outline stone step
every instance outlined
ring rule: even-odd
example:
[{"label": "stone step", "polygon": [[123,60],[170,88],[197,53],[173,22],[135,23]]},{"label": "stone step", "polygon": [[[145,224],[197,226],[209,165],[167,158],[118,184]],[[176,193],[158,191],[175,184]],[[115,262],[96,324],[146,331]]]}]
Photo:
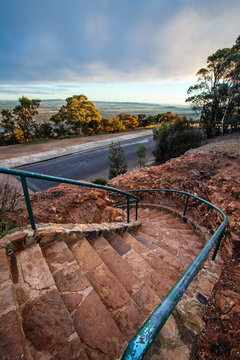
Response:
[{"label": "stone step", "polygon": [[21,315],[22,327],[24,334],[25,352],[26,350],[27,357],[43,359],[42,354],[43,352],[47,358],[62,358],[62,356],[66,356],[71,359],[75,356],[80,356],[84,359],[88,358],[79,337],[76,332],[73,322],[56,287],[55,282],[38,244],[36,244],[18,253],[17,252],[13,267],[14,279],[18,311]]},{"label": "stone step", "polygon": [[158,249],[156,248],[159,247],[155,244],[156,242],[156,240],[152,237],[140,231],[138,231],[138,232],[134,234],[136,239],[140,242],[146,247],[150,250]]},{"label": "stone step", "polygon": [[142,308],[146,311],[151,311],[160,303],[160,299],[162,299],[171,288],[166,287],[166,281],[163,281],[161,275],[156,272],[144,258],[143,256],[139,254],[133,249],[123,256],[125,260],[136,274],[142,279],[143,284],[139,291],[133,296],[134,301],[141,305]]},{"label": "stone step", "polygon": [[193,239],[194,235],[194,231],[192,230],[179,229],[165,228],[160,226],[156,228],[154,225],[148,226],[150,225],[142,225],[141,229],[141,233],[142,232],[152,237],[156,237],[157,236],[166,238],[170,236],[174,236],[176,238],[184,238]]},{"label": "stone step", "polygon": [[25,358],[24,339],[23,332],[22,334],[20,319],[19,321],[17,310],[17,305],[15,299],[15,293],[11,275],[9,258],[6,253],[6,251],[3,247],[0,251],[0,269],[1,267],[0,276],[0,349],[1,359],[21,359]]},{"label": "stone step", "polygon": [[107,308],[109,311],[116,310],[127,304],[130,300],[130,296],[123,286],[117,278],[109,269],[97,253],[85,238],[83,238],[72,246],[71,250],[76,259],[79,264],[81,269],[86,277],[89,281]]},{"label": "stone step", "polygon": [[[132,250],[123,255],[124,259],[129,263],[135,273],[142,277],[142,279],[147,286],[151,288],[160,299],[164,297],[174,284],[178,277],[178,273],[177,273],[175,268],[170,266],[166,263],[162,262],[162,268],[151,267],[151,263],[148,259],[147,255],[154,253],[155,250],[150,250],[149,248],[141,249],[142,245],[136,236],[139,234],[124,234],[123,238],[129,241],[130,246],[132,243]],[[166,270],[169,266],[170,271],[168,272],[168,276],[166,276],[167,272]],[[165,269],[165,279],[162,275]],[[140,243],[140,249],[138,248]],[[158,260],[156,258],[156,263]]]},{"label": "stone step", "polygon": [[[98,237],[91,241],[91,245],[97,252],[107,266],[111,271],[118,279],[124,287],[128,292],[133,300],[133,295],[138,296],[136,295],[143,286],[142,281],[139,277],[134,274],[131,268],[128,264],[110,244],[103,236]],[[144,321],[146,317],[146,313],[138,306],[135,301],[131,300],[128,304],[118,311],[112,311],[113,317],[119,327],[130,340]]]},{"label": "stone step", "polygon": [[151,225],[149,226],[153,225],[155,227],[160,227],[158,226],[165,228],[163,227],[167,228],[169,227],[175,229],[179,228],[181,229],[192,230],[192,229],[189,225],[189,224],[184,223],[182,219],[180,218],[172,217],[168,219],[162,219],[164,220],[158,219],[154,219],[150,217],[150,218],[142,220],[142,224]]},{"label": "stone step", "polygon": [[159,225],[157,226],[153,226],[153,229],[155,229],[160,232],[170,232],[174,233],[173,232],[177,235],[179,234],[194,235],[195,233],[196,232],[192,229],[184,228],[183,226],[176,224],[175,225],[163,226]]},{"label": "stone step", "polygon": [[[72,252],[64,242],[60,241],[52,244],[46,247],[42,250],[45,258],[52,273],[59,292],[70,315],[77,333],[83,344],[82,349],[90,358],[99,359],[110,359],[119,355],[124,347],[126,339],[121,333],[113,320],[111,315],[95,291],[76,260]],[[89,257],[86,260],[83,255],[80,260],[82,267],[89,270],[99,263],[97,256]],[[111,328],[113,332],[111,335]]]},{"label": "stone step", "polygon": [[64,302],[66,307],[71,315],[82,302],[88,295],[91,291],[92,287],[80,268],[77,262],[72,253],[68,247],[63,241],[59,241],[48,246],[42,249],[43,254],[52,274],[59,292]]},{"label": "stone step", "polygon": [[161,234],[160,233],[160,232],[155,230],[151,227],[147,225],[144,225],[144,223],[141,227],[141,232],[152,237],[154,237]]},{"label": "stone step", "polygon": [[141,219],[142,224],[147,224],[151,223],[159,225],[168,225],[179,224],[179,219],[173,218],[166,219],[156,218],[157,219],[151,217],[144,219]]},{"label": "stone step", "polygon": [[[154,235],[151,231],[152,235],[151,236],[145,233],[140,231],[136,236],[137,239],[144,241],[144,240],[149,242],[157,247],[159,247],[163,248],[175,255],[179,252],[180,248],[181,250],[182,248],[183,252],[188,253],[195,256],[199,253],[203,246],[203,244],[199,243],[199,239],[196,237],[190,236],[190,238],[186,239],[186,234],[182,235],[182,240],[180,236],[175,236],[175,234],[174,233],[162,234],[156,234]],[[140,230],[146,231],[146,227]]]},{"label": "stone step", "polygon": [[153,222],[150,218],[148,221],[144,221],[142,222],[142,226],[147,226],[154,229],[154,230],[159,231],[172,230],[170,229],[177,230],[178,230],[185,233],[193,234],[195,233],[193,229],[187,224],[183,223],[180,219],[176,222],[174,218],[173,220],[175,221],[172,223],[168,223],[167,221],[163,223],[159,222]]},{"label": "stone step", "polygon": [[[91,240],[91,246],[84,237],[71,249],[85,275],[97,293],[106,307],[110,312],[112,317],[126,338],[130,340],[145,319],[145,315],[136,303],[131,299],[131,295],[138,290],[141,285],[141,281],[133,274],[128,264],[124,262],[119,253],[115,251],[103,237],[98,237],[95,239]],[[125,248],[122,247],[118,249],[122,253],[128,245],[126,244]],[[86,258],[94,258],[94,262],[89,262]]]},{"label": "stone step", "polygon": [[[123,258],[110,244],[111,242],[106,240],[103,236],[96,238],[90,242],[91,246],[95,249],[105,264],[118,279],[131,296],[134,293],[142,286],[141,281],[132,271],[130,267]],[[130,246],[128,250],[131,250]]]},{"label": "stone step", "polygon": [[[142,280],[145,285],[149,289],[150,287],[149,296],[151,295],[153,298],[152,302],[156,301],[156,296],[161,299],[166,295],[169,290],[170,290],[171,286],[169,287],[166,280],[162,278],[160,274],[157,274],[155,269],[151,268],[152,267],[148,265],[149,271],[142,276]],[[136,253],[135,250],[131,249],[130,246],[127,247],[124,239],[117,235],[107,239],[109,242],[129,264],[132,268],[133,271],[137,274],[137,267],[136,263],[129,261],[129,255],[131,251]],[[136,299],[140,296],[141,292],[139,291],[137,295],[133,295],[134,301],[138,303],[142,300]],[[147,289],[142,289],[143,293],[147,293]],[[134,242],[140,242],[136,237]],[[148,243],[149,247],[153,248],[153,246]],[[125,239],[130,236],[125,235]],[[149,252],[151,250],[146,247]],[[142,264],[143,266],[144,258],[143,260]]]},{"label": "stone step", "polygon": [[151,220],[149,221],[156,222],[162,222],[175,221],[179,219],[172,214],[168,213],[159,212],[154,214],[149,213],[148,217],[145,217],[145,216],[141,218],[141,215],[140,218],[144,221]]},{"label": "stone step", "polygon": [[142,243],[138,240],[131,234],[127,232],[126,231],[123,235],[123,238],[124,240],[129,246],[131,248],[137,253],[141,254],[149,251],[149,248],[148,248]]},{"label": "stone step", "polygon": [[139,214],[139,219],[143,219],[143,220],[147,219],[151,219],[157,221],[157,220],[162,221],[166,220],[171,219],[173,218],[173,214],[169,213],[166,213],[162,211],[156,210],[148,209],[148,212],[142,213]]}]

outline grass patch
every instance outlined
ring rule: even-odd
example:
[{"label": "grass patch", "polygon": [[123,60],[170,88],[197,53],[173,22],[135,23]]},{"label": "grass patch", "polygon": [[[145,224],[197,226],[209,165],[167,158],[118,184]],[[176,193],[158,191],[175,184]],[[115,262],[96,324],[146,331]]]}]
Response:
[{"label": "grass patch", "polygon": [[99,177],[98,177],[94,179],[93,178],[92,183],[102,185],[106,185],[107,184],[107,180],[103,178]]}]

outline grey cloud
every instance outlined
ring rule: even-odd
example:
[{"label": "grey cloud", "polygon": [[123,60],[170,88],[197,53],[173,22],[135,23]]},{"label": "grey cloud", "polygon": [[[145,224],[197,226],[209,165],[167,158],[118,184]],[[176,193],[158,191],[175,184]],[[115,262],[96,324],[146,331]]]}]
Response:
[{"label": "grey cloud", "polygon": [[178,79],[191,76],[205,63],[206,57],[220,47],[231,46],[239,34],[239,22],[240,4],[239,0],[231,0],[227,2],[220,0],[207,1],[183,0],[163,1],[149,0],[121,0],[117,1],[111,0],[98,1],[92,0],[88,2],[81,0],[43,0],[39,2],[30,0],[9,0],[0,3],[0,83],[7,83],[12,81],[37,82],[86,82],[148,80]]}]

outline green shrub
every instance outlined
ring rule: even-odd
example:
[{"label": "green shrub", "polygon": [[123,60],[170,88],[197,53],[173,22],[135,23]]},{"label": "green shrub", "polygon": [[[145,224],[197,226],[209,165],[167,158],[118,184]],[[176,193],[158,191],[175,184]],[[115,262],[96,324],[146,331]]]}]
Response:
[{"label": "green shrub", "polygon": [[124,151],[121,146],[119,141],[115,143],[113,141],[109,147],[109,153],[108,157],[109,161],[109,179],[111,179],[119,175],[127,172],[127,165],[126,158],[124,152]]},{"label": "green shrub", "polygon": [[0,223],[0,238],[6,235],[7,232],[12,229],[16,227],[16,222],[17,221],[6,218],[1,218]]},{"label": "green shrub", "polygon": [[140,168],[145,165],[146,149],[145,145],[143,144],[139,145],[138,146],[136,152],[136,154],[139,158]]},{"label": "green shrub", "polygon": [[178,119],[172,123],[168,123],[164,122],[157,128],[153,129],[153,136],[155,143],[155,148],[153,152],[156,161],[162,163],[174,157],[178,157],[179,156],[189,149],[193,148],[198,147],[205,138],[204,132],[200,129],[192,126],[191,122],[185,118],[181,119]]},{"label": "green shrub", "polygon": [[102,185],[106,185],[107,184],[107,180],[103,178],[99,177],[98,177],[94,179],[93,178],[92,183]]}]

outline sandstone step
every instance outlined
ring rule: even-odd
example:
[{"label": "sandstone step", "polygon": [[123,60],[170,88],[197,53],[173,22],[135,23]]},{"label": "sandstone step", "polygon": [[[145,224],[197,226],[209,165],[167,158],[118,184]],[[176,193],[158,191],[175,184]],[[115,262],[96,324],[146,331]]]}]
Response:
[{"label": "sandstone step", "polygon": [[161,220],[155,220],[151,218],[142,221],[142,224],[145,225],[153,226],[157,228],[159,227],[163,228],[182,229],[188,230],[192,230],[193,229],[189,226],[190,225],[185,223],[179,218],[172,218]]},{"label": "sandstone step", "polygon": [[180,231],[186,233],[193,234],[195,233],[193,229],[187,224],[183,223],[180,219],[176,223],[175,219],[173,223],[168,223],[167,221],[163,223],[159,222],[161,221],[153,222],[150,218],[148,221],[144,221],[142,222],[142,226],[150,227],[151,228],[157,231],[171,230],[171,229]]},{"label": "sandstone step", "polygon": [[137,291],[141,286],[141,280],[133,273],[131,268],[128,264],[110,244],[103,236],[95,238],[91,243],[91,246],[95,249],[103,261],[111,271],[118,279],[127,291],[131,295]]},{"label": "sandstone step", "polygon": [[[143,219],[141,218],[142,225],[143,224],[147,224],[151,223],[159,225],[169,225],[180,224],[179,219],[175,218],[171,218],[165,219],[167,218],[162,219],[159,217],[155,218],[150,216],[149,218]],[[183,225],[185,225],[184,222]]]},{"label": "sandstone step", "polygon": [[159,212],[157,212],[153,214],[149,212],[148,216],[143,216],[142,218],[140,214],[140,219],[142,219],[144,221],[151,220],[149,221],[156,222],[163,222],[174,221],[174,222],[178,221],[178,218],[172,214],[168,213],[166,213],[158,211]]},{"label": "sandstone step", "polygon": [[79,247],[74,247],[73,252],[78,260],[77,250],[90,256],[93,251],[99,256],[99,265],[91,269],[87,268],[85,274],[107,308],[111,311],[112,316],[119,328],[129,341],[139,328],[145,319],[145,315],[136,303],[131,299],[131,295],[137,291],[141,286],[141,281],[138,277],[134,275],[130,267],[115,250],[111,247],[109,243],[103,236],[91,239],[91,245],[86,243],[86,239],[80,240],[80,249],[83,245],[84,251],[79,250]]},{"label": "sandstone step", "polygon": [[1,270],[0,275],[0,353],[2,359],[21,359],[25,358],[25,352],[23,342],[23,335],[21,330],[21,326],[18,317],[15,299],[14,288],[11,277],[9,262],[5,249],[0,249],[0,266]]},{"label": "sandstone step", "polygon": [[170,277],[166,276],[164,278],[163,273],[159,273],[159,271],[154,270],[151,272],[146,274],[143,278],[144,281],[147,286],[151,288],[158,297],[162,300],[170,290],[174,284],[175,282],[170,279]]},{"label": "sandstone step", "polygon": [[74,325],[80,337],[84,342],[88,346],[86,350],[90,359],[98,360],[105,359],[111,360],[119,358],[127,344],[126,339],[119,329],[104,305],[95,291],[93,289],[90,293],[76,310],[73,316]]},{"label": "sandstone step", "polygon": [[[151,288],[155,293],[158,297],[163,298],[170,289],[172,287],[168,285],[168,280],[162,278],[160,274],[157,274],[155,268],[153,271],[153,268],[150,272],[144,275],[143,280],[147,286]],[[128,246],[127,248],[125,241],[119,236],[114,236],[108,240],[113,247],[118,251],[121,256],[125,257],[128,252],[130,251],[130,247]],[[148,249],[148,253],[151,249],[157,249],[157,246],[153,243],[151,243],[146,240],[144,246]],[[140,240],[137,238],[138,234],[134,234],[135,240]],[[170,283],[173,284],[173,282]]]},{"label": "sandstone step", "polygon": [[146,312],[146,313],[150,312],[160,303],[160,299],[164,297],[170,288],[166,286],[166,281],[163,281],[161,275],[157,273],[143,257],[132,249],[131,251],[124,255],[124,259],[129,265],[132,269],[142,280],[143,285],[133,296],[134,301],[142,307]]},{"label": "sandstone step", "polygon": [[150,250],[153,250],[157,248],[158,246],[154,243],[156,242],[153,237],[149,236],[146,234],[140,231],[138,231],[138,232],[134,234],[137,240],[143,244],[146,247]]},{"label": "sandstone step", "polygon": [[138,240],[131,234],[127,232],[126,231],[123,235],[123,237],[124,241],[128,244],[130,248],[134,249],[134,251],[140,254],[146,252],[150,251],[149,250],[147,247]]},{"label": "sandstone step", "polygon": [[42,359],[42,352],[49,358],[61,358],[66,355],[71,360],[76,354],[84,359],[88,358],[82,346],[80,339],[75,330],[75,328],[61,297],[56,287],[54,280],[38,244],[35,245],[16,254],[15,269],[15,287],[18,309],[21,315],[22,325],[25,339],[24,341],[27,354],[31,354],[31,358],[37,358]]},{"label": "sandstone step", "polygon": [[42,249],[43,254],[55,280],[55,283],[69,313],[72,314],[90,292],[92,290],[92,286],[84,275],[72,253],[66,244],[62,241],[51,244],[51,245]]},{"label": "sandstone step", "polygon": [[160,236],[167,238],[169,236],[173,236],[176,238],[182,238],[184,237],[193,239],[194,233],[194,231],[192,230],[187,230],[183,229],[183,230],[178,229],[166,228],[160,226],[156,227],[155,228],[153,224],[150,225],[152,226],[146,225],[142,225],[141,230],[141,232],[143,232],[148,235],[153,237]]},{"label": "sandstone step", "polygon": [[[67,309],[71,317],[77,333],[84,343],[82,348],[91,358],[98,359],[110,359],[119,354],[122,350],[120,343],[123,347],[125,343],[125,338],[120,332],[110,314],[95,291],[80,267],[73,254],[64,242],[60,241],[52,244],[42,250],[53,276],[56,284]],[[95,258],[88,258],[88,262],[82,257],[80,261],[84,269],[90,269],[95,265],[100,263],[95,255]],[[113,328],[113,333],[112,340],[109,335],[111,332]],[[88,312],[88,318],[85,320]]]},{"label": "sandstone step", "polygon": [[154,236],[159,235],[162,234],[158,231],[157,231],[151,227],[147,225],[143,224],[141,227],[141,232],[152,237],[156,237]]},{"label": "sandstone step", "polygon": [[116,235],[111,236],[107,237],[107,239],[110,245],[122,256],[127,253],[127,252],[131,250],[131,247],[126,243],[122,237],[116,234]]},{"label": "sandstone step", "polygon": [[[180,248],[181,249],[190,255],[194,255],[195,257],[199,253],[203,246],[203,244],[199,243],[199,239],[197,237],[193,237],[193,242],[188,239],[187,240],[185,235],[182,235],[183,239],[179,238],[179,236],[175,236],[175,234],[157,234],[153,235],[153,233],[151,236],[143,232],[138,232],[138,235],[135,237],[139,239],[139,234],[142,239],[145,238],[145,241],[148,241],[154,244],[155,246],[163,248],[175,255],[179,252]],[[140,229],[145,231],[147,229],[143,228],[145,229]],[[197,243],[196,241],[197,238]]]},{"label": "sandstone step", "polygon": [[191,229],[184,228],[183,226],[179,225],[175,225],[163,226],[159,225],[157,226],[153,226],[153,228],[160,232],[165,233],[163,232],[170,233],[175,233],[176,235],[180,234],[189,235],[194,235],[195,233],[195,231]]},{"label": "sandstone step", "polygon": [[[143,267],[144,258],[142,260],[137,272],[136,269],[136,261],[134,261],[134,267],[132,263],[133,258],[131,254],[135,253],[137,257],[139,255],[132,249],[131,249],[121,257],[117,251],[110,246],[111,240],[114,241],[113,237],[108,238],[109,242],[101,236],[91,241],[91,244],[98,253],[108,267],[119,280],[131,296],[134,301],[127,305],[121,312],[121,319],[124,319],[125,327],[125,333],[130,339],[137,330],[137,327],[145,320],[146,316],[150,314],[160,301],[158,297],[144,282],[141,278],[140,272],[144,270]],[[123,329],[122,323],[119,323],[119,313],[114,318],[120,329]],[[154,271],[148,264],[148,271]],[[143,298],[140,296],[144,296],[145,305],[143,302]],[[144,276],[146,272],[146,267],[145,269]],[[128,321],[126,325],[126,320]]]},{"label": "sandstone step", "polygon": [[127,304],[130,300],[130,296],[123,286],[113,273],[109,269],[104,263],[100,257],[85,238],[80,239],[71,249],[82,270],[84,274],[91,284],[109,311],[118,309]]},{"label": "sandstone step", "polygon": [[170,213],[165,213],[167,212],[157,210],[149,209],[148,213],[141,215],[140,213],[140,218],[144,218],[142,219],[144,220],[148,218],[153,220],[154,221],[162,221],[170,219],[173,219],[175,217],[174,215]]},{"label": "sandstone step", "polygon": [[169,269],[166,271],[170,271],[168,270],[171,269],[171,274],[173,271],[173,269],[175,269],[174,274],[175,272],[178,276],[182,271],[186,265],[184,261],[182,260],[177,256],[173,255],[169,252],[166,250],[162,248],[158,248],[158,249],[152,251],[146,254],[143,254],[144,258],[150,265],[154,269],[163,272],[164,268]]}]

